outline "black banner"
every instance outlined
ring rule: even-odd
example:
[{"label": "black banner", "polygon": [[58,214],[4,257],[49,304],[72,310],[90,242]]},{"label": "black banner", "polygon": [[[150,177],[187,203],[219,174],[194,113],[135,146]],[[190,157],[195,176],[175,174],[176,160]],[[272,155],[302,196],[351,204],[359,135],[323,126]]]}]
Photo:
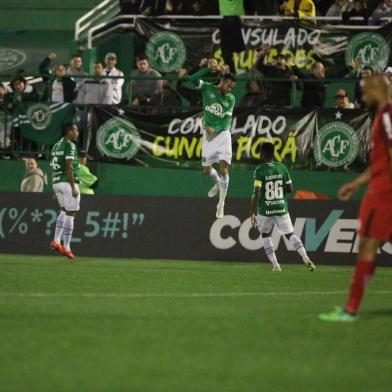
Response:
[{"label": "black banner", "polygon": [[[244,17],[242,21],[242,34],[245,45],[245,51],[235,55],[234,61],[238,71],[250,71],[257,60],[257,48],[268,46],[272,48],[267,61],[272,61],[278,52],[282,52],[294,59],[299,68],[309,69],[315,61],[322,61],[327,67],[327,77],[340,77],[347,72],[347,66],[351,64],[353,60],[360,60],[361,66],[369,65],[378,71],[383,71],[388,65],[391,54],[392,28],[390,24],[376,30],[352,29],[341,28],[334,26],[322,26],[308,22],[288,21],[263,21]],[[135,24],[138,39],[136,43],[136,53],[146,53],[153,67],[163,73],[177,70],[184,65],[196,65],[203,57],[215,57],[223,64],[223,58],[221,49],[220,20],[171,20],[155,18],[137,18]]]},{"label": "black banner", "polygon": [[[347,110],[327,109],[311,112],[303,109],[277,110],[259,108],[251,109],[235,109],[231,130],[233,151],[233,165],[256,165],[260,157],[259,147],[265,141],[272,141],[276,148],[276,159],[296,168],[312,168],[319,166],[341,169],[352,167],[360,170],[366,164],[369,146],[369,132],[372,119],[370,114],[359,110]],[[152,116],[146,113],[141,113],[124,106],[97,106],[92,108],[92,135],[89,153],[98,159],[111,160],[124,160],[145,166],[190,167],[195,168],[200,165],[203,126],[201,112],[177,112]]]},{"label": "black banner", "polygon": [[[77,256],[166,259],[218,260],[268,262],[263,250],[260,236],[252,227],[248,216],[249,202],[244,199],[229,199],[226,204],[226,216],[219,220],[214,219],[216,205],[214,201],[200,198],[131,197],[112,196],[82,197],[82,209],[76,218],[72,248]],[[337,265],[354,264],[358,248],[357,219],[358,204],[354,202],[316,201],[290,201],[290,211],[295,231],[302,239],[314,263]],[[52,255],[49,244],[52,238],[57,214],[57,205],[49,194],[0,193],[0,253],[10,253]],[[281,237],[274,228],[272,237],[277,249],[277,256],[282,265],[290,263],[300,263],[300,259],[286,239]],[[391,260],[392,244],[387,242],[381,249],[379,260],[384,266]]]}]

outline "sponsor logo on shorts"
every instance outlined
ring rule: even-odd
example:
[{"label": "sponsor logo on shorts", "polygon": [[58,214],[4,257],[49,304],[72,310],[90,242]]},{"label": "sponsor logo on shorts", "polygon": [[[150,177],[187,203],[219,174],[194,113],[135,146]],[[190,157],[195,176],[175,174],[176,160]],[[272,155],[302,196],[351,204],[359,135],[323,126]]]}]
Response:
[{"label": "sponsor logo on shorts", "polygon": [[113,117],[98,128],[96,141],[99,151],[104,155],[112,158],[121,159],[130,159],[135,156],[139,149],[141,144],[141,137],[134,124],[120,117]]},{"label": "sponsor logo on shorts", "polygon": [[358,138],[353,128],[347,124],[342,122],[331,122],[321,128],[317,134],[314,147],[314,155],[318,164],[323,164],[329,167],[338,167],[342,166],[347,167],[354,161],[358,153],[359,145]]},{"label": "sponsor logo on shorts", "polygon": [[36,130],[42,130],[46,129],[49,125],[51,121],[52,117],[52,112],[50,108],[47,104],[39,103],[29,106],[26,112],[26,116],[32,127]]},{"label": "sponsor logo on shorts", "polygon": [[353,60],[361,60],[362,67],[363,66],[367,65],[379,71],[384,70],[387,65],[390,53],[390,48],[387,42],[382,35],[374,32],[363,32],[353,36],[350,40],[346,48],[345,54],[346,64],[350,66]]},{"label": "sponsor logo on shorts", "polygon": [[218,117],[223,118],[224,118],[225,114],[221,105],[217,103],[214,103],[210,105],[205,107],[205,110],[210,113]]},{"label": "sponsor logo on shorts", "polygon": [[186,55],[186,49],[183,40],[177,34],[170,32],[158,32],[152,35],[146,47],[146,54],[152,66],[159,71],[164,72],[170,72],[178,70],[181,68],[185,61]]}]

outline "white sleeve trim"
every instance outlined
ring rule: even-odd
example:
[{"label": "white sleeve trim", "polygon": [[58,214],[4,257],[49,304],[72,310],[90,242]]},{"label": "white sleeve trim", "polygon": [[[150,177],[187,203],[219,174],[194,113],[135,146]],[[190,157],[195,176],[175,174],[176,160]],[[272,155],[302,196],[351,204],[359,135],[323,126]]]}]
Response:
[{"label": "white sleeve trim", "polygon": [[286,181],[286,185],[287,184],[293,183],[292,182],[291,178],[290,180]]},{"label": "white sleeve trim", "polygon": [[74,159],[74,157],[72,156],[66,156],[65,159],[75,160]]},{"label": "white sleeve trim", "polygon": [[389,113],[387,112],[386,111],[383,115],[383,122],[386,134],[389,139],[392,139],[392,126],[391,117]]},{"label": "white sleeve trim", "polygon": [[199,82],[198,87],[197,85],[196,89],[201,89],[202,87],[205,83],[204,81],[200,79]]},{"label": "white sleeve trim", "polygon": [[231,110],[230,112],[226,112],[226,115],[232,116],[233,114],[233,113]]}]

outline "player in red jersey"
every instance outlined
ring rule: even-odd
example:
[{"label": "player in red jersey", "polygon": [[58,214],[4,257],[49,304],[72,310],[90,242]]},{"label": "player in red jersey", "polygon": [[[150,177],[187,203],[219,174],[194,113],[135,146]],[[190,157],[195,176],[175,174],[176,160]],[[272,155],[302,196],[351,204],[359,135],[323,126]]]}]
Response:
[{"label": "player in red jersey", "polygon": [[353,275],[348,299],[344,308],[336,308],[330,313],[320,314],[319,319],[326,321],[353,321],[357,319],[357,313],[367,285],[374,275],[377,251],[382,243],[392,239],[392,106],[390,84],[386,77],[379,75],[375,75],[364,80],[363,90],[363,99],[369,108],[378,110],[372,125],[371,140],[370,167],[354,180],[341,187],[338,195],[341,200],[346,200],[362,186],[368,183],[368,189],[361,204],[359,216],[360,225],[359,229],[360,239],[358,261]]}]

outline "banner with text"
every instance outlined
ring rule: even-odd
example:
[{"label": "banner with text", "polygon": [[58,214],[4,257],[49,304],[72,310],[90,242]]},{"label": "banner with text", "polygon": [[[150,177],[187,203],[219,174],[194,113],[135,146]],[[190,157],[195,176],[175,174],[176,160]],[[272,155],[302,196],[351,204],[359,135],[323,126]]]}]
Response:
[{"label": "banner with text", "polygon": [[[268,263],[263,249],[260,234],[253,228],[248,215],[249,201],[245,199],[229,199],[226,204],[226,215],[223,219],[215,220],[215,201],[204,198],[136,197],[114,196],[82,196],[80,213],[76,217],[72,247],[76,256],[163,259],[250,261]],[[296,234],[300,236],[310,256],[317,263],[336,265],[354,264],[358,250],[357,219],[358,203],[352,202],[320,201],[296,201],[292,200],[289,207]],[[50,194],[0,193],[0,252],[29,254],[56,255],[49,248],[49,243],[53,237],[58,207]],[[289,263],[302,263],[291,244],[274,229],[272,238],[277,249],[277,255],[282,265]],[[380,248],[379,261],[382,265],[391,265],[392,243],[386,243]],[[184,217],[186,217],[186,230],[184,226]]]},{"label": "banner with text", "polygon": [[[327,77],[333,77],[342,76],[347,73],[347,67],[355,60],[359,60],[362,65],[371,65],[375,70],[383,71],[390,62],[392,42],[392,23],[376,30],[368,31],[327,26],[322,26],[311,23],[294,21],[262,21],[243,17],[242,24],[242,34],[245,45],[245,51],[235,55],[234,60],[237,70],[250,71],[257,60],[257,50],[264,46],[272,48],[267,60],[272,61],[278,52],[282,52],[294,59],[299,68],[309,69],[315,61],[322,61],[327,67]],[[175,71],[187,64],[192,66],[199,63],[200,59],[206,57],[215,57],[223,64],[222,52],[220,48],[221,39],[219,27],[219,20],[187,20],[171,20],[155,18],[137,18],[135,24],[136,38],[135,49],[136,53],[146,53],[153,67],[163,73]]]},{"label": "banner with text", "polygon": [[[265,141],[272,141],[276,147],[276,159],[296,168],[311,168],[319,166],[341,169],[351,168],[360,169],[366,164],[369,146],[369,132],[372,119],[370,114],[357,110],[344,110],[328,109],[311,112],[302,109],[280,110],[254,109],[235,109],[231,131],[233,152],[233,165],[255,165],[260,157],[260,146]],[[145,166],[186,167],[196,168],[200,165],[203,129],[201,112],[179,111],[175,113],[152,116],[135,111],[125,106],[98,106],[92,108],[91,123],[92,135],[89,153],[97,159],[110,160],[124,160]]]}]

